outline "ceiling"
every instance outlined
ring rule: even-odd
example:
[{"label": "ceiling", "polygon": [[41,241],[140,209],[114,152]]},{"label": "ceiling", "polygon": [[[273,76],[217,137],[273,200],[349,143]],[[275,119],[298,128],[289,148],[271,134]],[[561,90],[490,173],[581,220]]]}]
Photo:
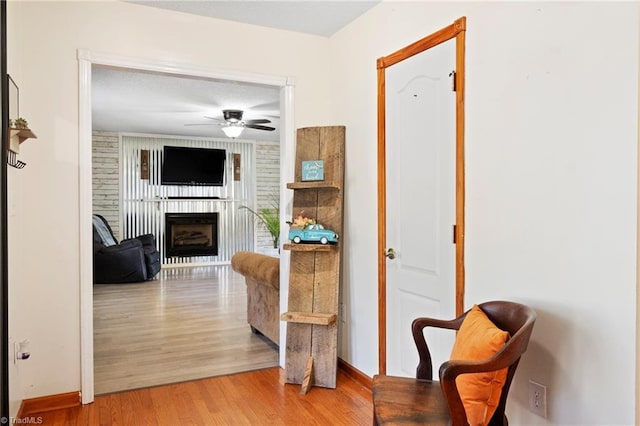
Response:
[{"label": "ceiling", "polygon": [[200,0],[174,0],[170,1],[160,0],[127,0],[128,2],[165,9],[268,27],[324,36],[330,36],[380,2],[380,0],[291,0],[287,1],[263,0],[228,0],[222,1]]},{"label": "ceiling", "polygon": [[222,118],[222,109],[239,109],[244,111],[243,120],[266,118],[272,122],[266,126],[276,127],[276,131],[265,131],[245,128],[239,139],[251,139],[276,142],[280,140],[280,116],[279,87],[235,82],[224,80],[202,79],[139,71],[108,68],[94,67],[92,71],[92,125],[94,130],[217,138],[226,138],[218,121],[204,117]]},{"label": "ceiling", "polygon": [[[244,111],[244,119],[267,119],[272,122],[266,126],[276,127],[276,131],[264,131],[246,128],[239,138],[276,142],[280,140],[280,96],[278,87],[219,80],[194,78],[140,71],[101,67],[94,67],[92,73],[92,118],[94,130],[202,137],[226,138],[217,122],[204,116],[221,118],[223,109],[239,109]],[[159,8],[287,30],[326,36],[331,35],[368,10],[380,1],[315,1],[309,0],[287,1],[248,1],[238,0],[216,1],[141,1],[136,0],[128,2]]]}]

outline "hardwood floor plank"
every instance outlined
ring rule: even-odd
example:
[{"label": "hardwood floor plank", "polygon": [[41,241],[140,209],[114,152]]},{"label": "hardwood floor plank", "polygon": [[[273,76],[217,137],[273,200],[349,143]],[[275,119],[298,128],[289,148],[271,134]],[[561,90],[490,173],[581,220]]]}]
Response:
[{"label": "hardwood floor plank", "polygon": [[110,410],[110,405],[111,401],[109,396],[105,396],[105,398],[98,400],[96,400],[98,413],[97,411],[98,424],[101,425],[111,425],[112,423],[111,415]]},{"label": "hardwood floor plank", "polygon": [[95,395],[119,391],[135,389],[278,366],[278,348],[266,339],[251,332],[246,317],[246,287],[243,277],[233,271],[229,265],[214,266],[168,269],[162,270],[158,279],[149,282],[129,284],[103,284],[94,286],[94,369]]},{"label": "hardwood floor plank", "polygon": [[111,424],[123,424],[124,420],[122,414],[122,407],[123,409],[122,399],[121,395],[113,394],[109,396],[109,408],[110,412]]},{"label": "hardwood floor plank", "polygon": [[151,397],[153,404],[153,409],[157,416],[163,424],[180,424],[179,417],[176,405],[166,403],[171,400],[173,396],[171,390],[171,386],[162,386],[154,389],[151,393]]}]

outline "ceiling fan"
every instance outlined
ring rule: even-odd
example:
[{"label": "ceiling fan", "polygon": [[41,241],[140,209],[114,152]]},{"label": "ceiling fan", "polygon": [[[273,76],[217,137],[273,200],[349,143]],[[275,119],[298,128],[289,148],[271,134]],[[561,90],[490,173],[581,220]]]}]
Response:
[{"label": "ceiling fan", "polygon": [[[205,116],[205,118],[218,121],[220,123],[214,123],[220,126],[225,135],[231,138],[237,138],[245,128],[249,128],[258,130],[271,131],[275,130],[275,127],[267,126],[262,125],[272,122],[267,119],[261,119],[243,120],[243,110],[225,109],[223,112],[223,119],[213,117]],[[211,125],[209,124],[185,124],[188,125]]]}]

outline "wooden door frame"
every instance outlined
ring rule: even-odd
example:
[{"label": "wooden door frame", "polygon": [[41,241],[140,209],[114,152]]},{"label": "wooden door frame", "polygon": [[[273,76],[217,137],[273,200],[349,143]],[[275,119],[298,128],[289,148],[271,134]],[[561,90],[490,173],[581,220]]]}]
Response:
[{"label": "wooden door frame", "polygon": [[464,164],[464,109],[465,87],[465,49],[466,17],[462,16],[448,26],[389,55],[377,59],[378,93],[378,251],[378,335],[379,374],[386,374],[386,354],[387,336],[386,323],[387,319],[386,294],[386,122],[386,91],[385,70],[393,65],[447,41],[456,38],[456,69],[455,73],[456,107],[456,221],[454,235],[456,247],[456,315],[460,315],[464,309],[465,276],[464,267],[464,201],[465,187]]}]

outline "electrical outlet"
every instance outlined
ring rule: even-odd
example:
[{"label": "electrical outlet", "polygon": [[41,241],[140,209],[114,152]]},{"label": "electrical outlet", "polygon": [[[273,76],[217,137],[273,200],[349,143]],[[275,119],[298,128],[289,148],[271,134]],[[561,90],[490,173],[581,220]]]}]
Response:
[{"label": "electrical outlet", "polygon": [[529,407],[530,411],[541,417],[546,418],[547,416],[547,390],[546,386],[536,382],[529,380],[528,385],[528,389]]}]

